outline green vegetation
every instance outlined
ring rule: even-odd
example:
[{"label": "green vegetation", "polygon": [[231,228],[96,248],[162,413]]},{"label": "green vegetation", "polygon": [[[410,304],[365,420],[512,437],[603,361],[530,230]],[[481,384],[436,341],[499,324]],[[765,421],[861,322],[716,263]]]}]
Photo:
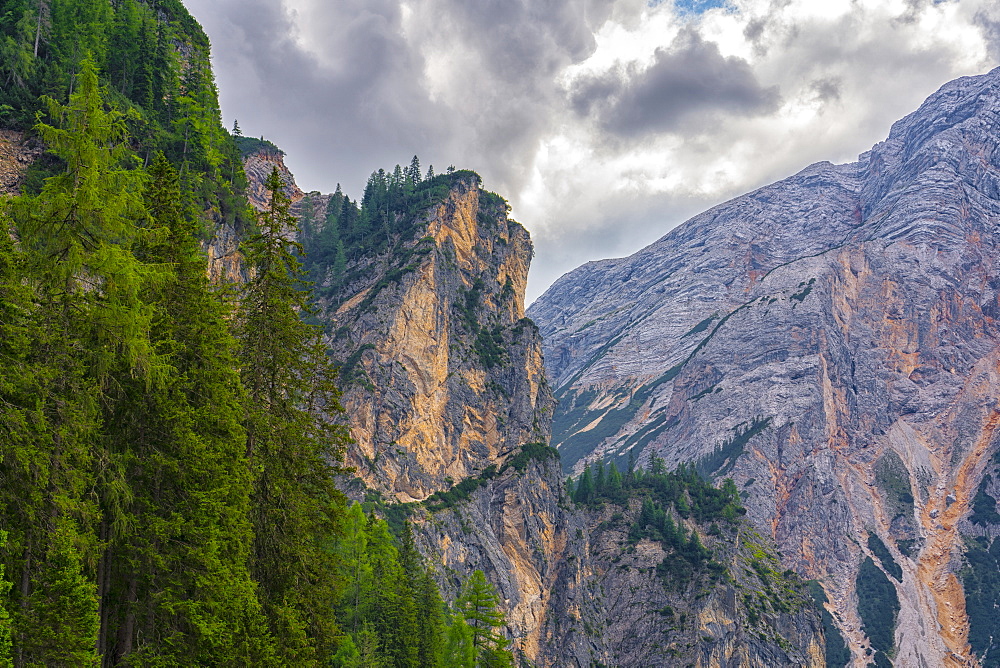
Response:
[{"label": "green vegetation", "polygon": [[704,476],[713,477],[724,475],[731,470],[751,439],[764,431],[771,424],[772,418],[755,417],[750,423],[737,426],[733,437],[717,446],[712,452],[699,460],[694,467]]},{"label": "green vegetation", "polygon": [[264,154],[274,156],[285,156],[284,152],[270,141],[263,138],[246,137],[241,135],[234,135],[233,138],[242,158],[252,154]]},{"label": "green vegetation", "polygon": [[799,284],[800,291],[791,295],[789,299],[792,301],[796,301],[799,303],[803,302],[806,297],[810,294],[816,281],[816,278],[812,278],[807,282],[804,281]]},{"label": "green vegetation", "polygon": [[995,668],[1000,665],[1000,651],[997,644],[1000,637],[1000,617],[995,613],[1000,603],[1000,540],[983,537],[967,539],[965,558],[966,564],[959,573],[966,596],[966,610],[970,620],[969,642],[984,668]]},{"label": "green vegetation", "polygon": [[716,313],[698,323],[690,330],[684,334],[681,338],[701,333],[705,331],[710,327],[712,322],[718,318],[718,314]]},{"label": "green vegetation", "polygon": [[[209,59],[208,38],[178,0],[3,0],[0,9],[0,126],[33,132],[38,115],[50,112],[46,99],[67,100],[88,58],[93,64],[103,86],[105,104],[113,105],[121,114],[121,122],[128,132],[131,147],[142,164],[148,166],[157,152],[162,152],[178,171],[183,205],[199,212],[210,211],[215,219],[243,229],[253,221],[244,196],[246,182],[236,144],[220,123],[219,105]],[[63,165],[51,156],[39,162],[25,189],[37,194],[45,177],[60,174]],[[60,125],[64,119],[53,119],[53,125]]]},{"label": "green vegetation", "polygon": [[[370,290],[360,309],[366,309],[381,291],[418,267],[411,261],[431,251],[431,245],[412,247],[411,241],[426,230],[425,214],[431,207],[444,201],[452,189],[463,183],[470,187],[478,187],[482,180],[475,172],[463,170],[433,176],[432,168],[425,177],[421,175],[419,159],[415,156],[407,167],[397,165],[391,172],[381,168],[370,175],[360,202],[353,201],[342,192],[339,185],[327,204],[326,211],[303,224],[301,238],[303,244],[305,273],[318,287],[318,295],[330,300],[330,306],[336,308],[343,298],[343,288],[367,277],[371,272],[370,265],[358,266],[353,263],[363,258],[387,257],[392,264],[384,268],[385,278]],[[507,206],[499,196],[492,195],[504,204],[501,208],[488,194],[483,194],[479,215],[506,217]]]},{"label": "green vegetation", "polygon": [[421,503],[426,506],[428,510],[437,511],[449,509],[461,502],[468,500],[473,492],[486,485],[488,481],[502,474],[508,470],[513,469],[520,473],[524,472],[531,461],[545,462],[552,459],[558,460],[559,454],[557,450],[543,443],[530,443],[523,445],[518,453],[509,459],[498,469],[496,465],[489,465],[478,476],[466,478],[448,490],[436,492]]},{"label": "green vegetation", "polygon": [[718,579],[725,571],[724,566],[713,559],[711,551],[704,547],[696,530],[687,531],[680,520],[690,519],[702,524],[717,522],[733,523],[746,512],[739,504],[735,483],[727,479],[721,488],[714,488],[691,467],[682,464],[675,472],[666,472],[662,461],[654,458],[648,471],[631,468],[624,477],[612,462],[606,470],[602,462],[593,467],[587,466],[576,481],[570,481],[567,492],[578,505],[598,506],[608,503],[624,505],[632,498],[642,498],[641,510],[629,531],[629,539],[634,542],[644,538],[659,541],[667,554],[657,569],[669,587],[683,587],[697,575],[708,572],[710,579]]},{"label": "green vegetation", "polygon": [[[0,17],[0,49],[4,50],[3,124],[24,126],[42,108],[46,113],[33,129],[50,150],[25,194],[0,202],[0,562],[0,666],[444,666],[511,665],[509,653],[489,621],[491,588],[477,578],[454,610],[445,605],[426,565],[418,558],[404,521],[398,542],[383,523],[350,506],[332,482],[347,443],[333,366],[308,319],[309,293],[299,260],[301,249],[285,233],[296,225],[276,171],[268,181],[270,206],[252,223],[242,196],[238,151],[219,122],[204,36],[177,1],[52,0],[45,2],[5,2]],[[212,286],[200,240],[209,221],[245,223],[244,253],[251,278],[242,285]],[[511,460],[514,468],[546,453],[533,445]]]},{"label": "green vegetation", "polygon": [[987,473],[978,488],[972,504],[973,511],[969,518],[971,522],[982,526],[995,525],[1000,525],[1000,513],[997,513],[997,500],[986,491],[991,483],[991,476]]},{"label": "green vegetation", "polygon": [[811,580],[807,584],[817,608],[821,613],[826,643],[825,650],[826,665],[830,668],[844,668],[850,664],[851,655],[842,634],[835,624],[832,615],[824,606],[829,601],[819,581]]},{"label": "green vegetation", "polygon": [[902,569],[892,556],[888,549],[880,538],[874,532],[869,532],[867,544],[873,554],[880,562],[885,570],[895,579],[900,583],[902,580]]},{"label": "green vegetation", "polygon": [[856,588],[858,599],[858,611],[862,621],[863,628],[871,643],[872,648],[876,651],[875,660],[891,665],[890,660],[894,651],[894,635],[896,620],[900,607],[896,590],[890,580],[875,564],[870,557],[865,557],[856,579]]},{"label": "green vegetation", "polygon": [[875,470],[875,480],[878,487],[882,490],[891,510],[896,518],[901,515],[905,517],[912,515],[914,499],[909,474],[898,454],[890,450],[878,461]]},{"label": "green vegetation", "polygon": [[480,571],[475,571],[465,583],[461,594],[452,608],[443,602],[429,566],[417,552],[409,523],[403,523],[398,540],[394,538],[386,522],[364,513],[360,504],[353,504],[346,512],[341,535],[331,547],[336,557],[338,581],[345,583],[334,606],[340,629],[337,649],[327,664],[339,668],[367,668],[373,666],[403,666],[409,668],[477,668],[481,666],[512,666],[512,659],[505,640],[496,630],[504,623],[495,591]]}]

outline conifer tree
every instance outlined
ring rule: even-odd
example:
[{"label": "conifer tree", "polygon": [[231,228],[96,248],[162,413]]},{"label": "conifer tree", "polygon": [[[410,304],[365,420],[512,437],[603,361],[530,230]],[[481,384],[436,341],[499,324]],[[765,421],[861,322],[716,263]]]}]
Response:
[{"label": "conifer tree", "polygon": [[178,174],[160,153],[151,166],[147,204],[156,233],[140,252],[145,260],[171,267],[170,276],[144,293],[154,308],[153,343],[170,368],[161,382],[148,392],[142,379],[122,379],[110,410],[108,432],[113,452],[120,457],[131,488],[126,511],[134,521],[110,527],[104,560],[106,577],[104,636],[100,645],[113,663],[213,663],[268,665],[270,643],[247,565],[251,540],[249,493],[253,478],[245,452],[245,433],[240,423],[242,395],[225,305],[207,284],[206,261],[195,238],[195,223],[183,216]]},{"label": "conifer tree", "polygon": [[511,666],[511,658],[507,648],[509,642],[499,631],[506,623],[503,613],[498,609],[499,600],[494,588],[486,579],[484,573],[476,569],[465,584],[462,593],[456,603],[471,631],[473,648],[477,666]]},{"label": "conifer tree", "polygon": [[341,407],[334,382],[335,372],[315,328],[303,322],[299,315],[308,311],[300,263],[295,254],[302,248],[291,239],[297,227],[280,175],[275,168],[265,183],[270,196],[269,206],[258,219],[258,230],[244,245],[247,260],[254,272],[243,292],[237,317],[242,379],[247,390],[246,413],[246,453],[258,471],[252,497],[254,538],[251,562],[265,612],[283,660],[309,666],[333,648],[337,634],[333,608],[336,599],[334,562],[328,543],[336,531],[345,506],[343,497],[332,483],[347,440],[346,430],[328,421]]},{"label": "conifer tree", "polygon": [[[0,668],[13,668],[12,641],[12,627],[10,615],[7,609],[7,602],[12,583],[6,579],[5,570],[2,563],[0,563]],[[0,530],[0,550],[6,549],[7,532]]]},{"label": "conifer tree", "polygon": [[476,658],[472,630],[466,622],[461,612],[452,615],[451,622],[447,629],[444,653],[445,658],[444,665],[450,668],[475,668]]},{"label": "conifer tree", "polygon": [[49,112],[57,125],[39,124],[37,129],[51,151],[67,165],[63,173],[47,179],[39,196],[16,198],[11,208],[26,255],[25,270],[36,296],[31,358],[34,397],[20,415],[30,418],[32,437],[4,453],[4,476],[13,481],[16,520],[10,528],[19,582],[15,634],[19,661],[41,663],[68,661],[87,663],[96,657],[98,617],[94,585],[101,577],[92,570],[105,529],[122,518],[119,504],[107,502],[124,492],[119,465],[108,452],[100,431],[102,401],[120,373],[156,378],[162,369],[149,343],[150,311],[140,298],[140,291],[157,280],[157,271],[140,263],[128,249],[138,233],[134,221],[142,219],[141,177],[127,169],[130,156],[122,115],[105,108],[93,60],[85,59],[68,106],[48,99]]}]

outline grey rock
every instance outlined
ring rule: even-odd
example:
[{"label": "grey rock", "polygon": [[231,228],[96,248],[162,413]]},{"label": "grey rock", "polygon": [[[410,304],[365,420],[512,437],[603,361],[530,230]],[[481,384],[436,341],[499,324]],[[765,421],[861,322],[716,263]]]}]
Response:
[{"label": "grey rock", "polygon": [[[962,522],[997,446],[998,327],[1000,275],[1000,70],[947,83],[915,112],[893,125],[889,138],[847,165],[816,164],[789,178],[730,201],[701,214],[630,257],[589,263],[558,280],[528,311],[544,336],[547,371],[559,400],[553,437],[571,471],[596,458],[647,460],[654,452],[671,464],[695,461],[706,474],[733,477],[744,493],[753,523],[776,541],[788,567],[823,583],[838,622],[860,666],[866,642],[853,589],[867,531],[875,531],[894,552],[897,540],[918,540],[910,557],[898,556],[905,575],[896,588],[902,607],[896,627],[896,660],[902,665],[949,665],[953,654],[969,659],[968,626],[961,583],[954,577],[964,545]],[[899,476],[878,477],[879,463],[892,453]]]}]

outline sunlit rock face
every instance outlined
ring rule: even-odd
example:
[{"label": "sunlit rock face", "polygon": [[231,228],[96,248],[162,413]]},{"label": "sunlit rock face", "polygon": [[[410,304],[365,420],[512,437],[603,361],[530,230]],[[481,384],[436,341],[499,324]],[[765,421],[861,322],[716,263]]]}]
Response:
[{"label": "sunlit rock face", "polygon": [[414,224],[412,238],[403,239],[392,253],[359,259],[348,268],[355,280],[342,291],[335,306],[323,317],[335,357],[343,361],[344,401],[356,446],[349,451],[349,462],[366,485],[402,502],[420,500],[503,461],[525,443],[548,442],[553,403],[544,375],[540,339],[535,325],[524,317],[523,294],[532,251],[529,237],[523,226],[507,218],[505,207],[481,208],[479,186],[471,176],[469,181],[458,181],[444,200],[428,209]]},{"label": "sunlit rock face", "polygon": [[[453,600],[472,571],[480,569],[497,588],[507,620],[506,632],[517,655],[541,666],[590,666],[595,661],[618,666],[688,665],[707,666],[823,666],[823,635],[811,602],[793,594],[788,606],[753,621],[741,597],[756,586],[733,561],[731,582],[706,581],[673,591],[656,572],[664,552],[655,547],[624,557],[631,547],[624,526],[638,514],[638,502],[619,510],[619,525],[609,529],[600,513],[577,507],[566,497],[559,461],[547,455],[523,460],[523,445],[549,442],[554,403],[544,372],[541,339],[534,324],[524,316],[523,296],[533,248],[525,228],[509,219],[502,201],[480,189],[476,176],[456,180],[445,197],[416,216],[409,228],[378,254],[352,259],[345,271],[346,285],[322,300],[318,315],[334,357],[340,361],[345,417],[355,441],[347,450],[357,480],[345,486],[357,498],[376,492],[386,501],[404,501],[418,546],[433,565],[444,594]],[[440,506],[431,495],[465,482],[477,481],[467,497]],[[323,199],[309,194],[296,207],[304,216]],[[708,526],[690,525],[710,546],[724,541],[708,536]],[[763,539],[756,550],[774,554],[770,542]],[[668,607],[677,611],[670,619],[658,613]],[[622,591],[609,606],[609,592]]]},{"label": "sunlit rock face", "polygon": [[[567,468],[577,470],[594,458],[646,461],[653,452],[672,464],[694,461],[704,473],[736,480],[756,526],[776,540],[786,565],[822,584],[857,665],[865,665],[874,623],[859,614],[857,586],[860,565],[868,556],[888,577],[901,609],[887,631],[893,646],[880,648],[900,666],[965,665],[992,642],[969,623],[983,616],[966,607],[964,555],[970,537],[998,535],[993,488],[997,474],[1000,374],[1000,254],[1000,72],[950,82],[892,128],[889,137],[848,165],[816,164],[791,177],[710,209],[629,258],[588,263],[560,279],[527,311],[542,331],[548,375],[559,400],[553,435]],[[881,556],[871,546],[879,540],[887,547]]]}]

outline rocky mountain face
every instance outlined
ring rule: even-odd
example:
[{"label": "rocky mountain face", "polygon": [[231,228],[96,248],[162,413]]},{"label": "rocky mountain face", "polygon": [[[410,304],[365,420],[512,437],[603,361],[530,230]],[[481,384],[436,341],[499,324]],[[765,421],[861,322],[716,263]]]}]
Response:
[{"label": "rocky mountain face", "polygon": [[[340,276],[329,275],[320,281],[321,306],[317,318],[328,333],[331,353],[340,360],[346,417],[356,442],[347,455],[357,478],[345,484],[356,498],[378,498],[381,510],[411,519],[419,547],[437,569],[442,590],[453,597],[474,569],[483,570],[504,601],[508,633],[520,655],[540,666],[640,666],[689,664],[700,666],[823,666],[823,635],[816,611],[783,576],[779,608],[764,607],[752,624],[741,595],[762,588],[732,554],[731,577],[673,591],[656,571],[667,550],[648,541],[636,545],[621,529],[638,514],[638,500],[612,511],[578,507],[566,497],[557,453],[545,445],[549,440],[554,403],[543,371],[542,342],[535,325],[524,315],[523,296],[532,249],[527,231],[508,217],[505,203],[481,189],[477,175],[459,171],[438,201],[428,203],[376,253],[353,256]],[[334,197],[311,193],[296,205],[306,228],[315,229]],[[711,546],[740,545],[739,539],[712,537],[708,526],[692,522],[689,527]],[[752,554],[777,560],[770,540],[761,538]]]},{"label": "rocky mountain face", "polygon": [[43,145],[39,141],[26,138],[24,133],[12,130],[0,129],[0,196],[18,194],[28,166],[41,156],[43,152]]},{"label": "rocky mountain face", "polygon": [[534,324],[524,317],[523,297],[532,245],[524,227],[506,217],[506,208],[482,206],[477,176],[456,179],[444,199],[420,214],[408,237],[397,239],[389,252],[359,258],[347,266],[350,282],[337,293],[335,305],[322,318],[331,335],[331,351],[343,363],[344,402],[357,446],[350,451],[349,462],[366,485],[400,501],[422,500],[482,471],[489,464],[499,465],[525,443],[548,442],[553,401],[544,376],[540,338]]},{"label": "rocky mountain face", "polygon": [[548,375],[559,400],[553,439],[570,471],[594,459],[647,461],[654,452],[671,466],[692,461],[704,474],[735,479],[757,529],[776,541],[785,565],[823,585],[834,622],[851,648],[853,665],[948,666],[995,665],[993,608],[998,600],[995,538],[1000,522],[996,508],[1000,370],[1000,226],[1000,76],[998,71],[949,83],[891,129],[889,138],[848,165],[816,164],[785,180],[712,208],[631,257],[590,263],[561,278],[528,311],[542,331]]}]

